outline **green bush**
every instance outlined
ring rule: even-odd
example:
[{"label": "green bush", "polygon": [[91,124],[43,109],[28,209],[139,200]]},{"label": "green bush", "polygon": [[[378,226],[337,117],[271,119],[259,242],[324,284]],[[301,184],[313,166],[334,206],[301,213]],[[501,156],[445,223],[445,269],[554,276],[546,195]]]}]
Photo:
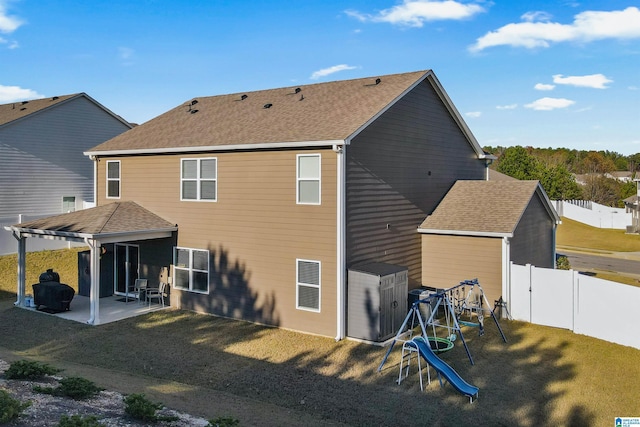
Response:
[{"label": "green bush", "polygon": [[7,423],[12,420],[19,417],[24,409],[28,408],[32,404],[29,402],[23,403],[16,399],[12,398],[8,392],[4,389],[0,389],[0,424]]},{"label": "green bush", "polygon": [[58,396],[64,396],[79,400],[90,398],[99,393],[102,389],[96,386],[92,381],[79,377],[69,377],[61,379],[59,386],[55,388],[49,387],[34,386],[33,390],[41,393],[50,394]]},{"label": "green bush", "polygon": [[124,397],[125,407],[125,412],[133,418],[138,420],[155,422],[158,421],[158,416],[156,415],[156,411],[162,408],[162,404],[149,401],[144,394],[132,394]]},{"label": "green bush", "polygon": [[562,270],[567,270],[571,269],[570,263],[568,257],[567,257],[563,255],[562,256],[558,256],[556,259],[556,268]]},{"label": "green bush", "polygon": [[58,427],[99,427],[102,425],[98,422],[98,418],[95,416],[90,416],[82,417],[79,415],[74,415],[70,417],[66,415],[63,415],[59,422]]},{"label": "green bush", "polygon": [[47,375],[54,375],[62,371],[61,370],[40,362],[24,360],[20,360],[12,363],[8,369],[4,373],[5,378],[9,379],[32,380],[41,378]]},{"label": "green bush", "polygon": [[219,418],[207,420],[209,421],[209,425],[206,427],[236,427],[240,425],[240,421],[236,419],[231,417],[217,417]]}]

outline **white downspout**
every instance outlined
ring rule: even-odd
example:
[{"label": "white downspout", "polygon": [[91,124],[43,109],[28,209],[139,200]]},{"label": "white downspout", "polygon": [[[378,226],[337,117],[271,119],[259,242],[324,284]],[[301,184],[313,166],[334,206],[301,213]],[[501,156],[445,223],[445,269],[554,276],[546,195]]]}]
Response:
[{"label": "white downspout", "polygon": [[345,225],[346,221],[345,214],[345,159],[346,145],[339,146],[334,144],[333,150],[337,155],[336,163],[337,165],[337,191],[336,195],[337,201],[336,220],[337,228],[336,242],[337,270],[336,278],[337,284],[337,295],[336,299],[337,309],[337,328],[335,340],[338,341],[345,338],[345,302],[345,281],[346,267],[345,244],[346,229]]},{"label": "white downspout", "polygon": [[93,206],[96,207],[97,205],[97,188],[98,182],[97,184],[98,166],[98,160],[96,156],[90,156],[90,158],[93,162],[94,165],[93,170],[93,176]]},{"label": "white downspout", "polygon": [[[507,309],[509,309],[511,298],[511,274],[510,245],[510,241],[509,237],[503,237],[502,250],[502,268],[503,272],[502,277],[502,294],[503,300],[507,305]],[[505,314],[501,313],[501,317]]]},{"label": "white downspout", "polygon": [[99,311],[100,268],[100,253],[101,245],[93,239],[85,238],[85,243],[91,248],[90,269],[90,278],[91,282],[90,291],[90,317],[87,322],[88,324],[95,325],[100,324]]}]

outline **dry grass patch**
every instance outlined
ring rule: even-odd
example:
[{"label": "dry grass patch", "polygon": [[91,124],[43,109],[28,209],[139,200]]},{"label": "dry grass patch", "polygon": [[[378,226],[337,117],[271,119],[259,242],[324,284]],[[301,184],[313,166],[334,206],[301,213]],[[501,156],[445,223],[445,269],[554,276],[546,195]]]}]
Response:
[{"label": "dry grass patch", "polygon": [[[635,416],[640,389],[640,351],[557,329],[509,321],[501,322],[509,342],[503,343],[494,325],[488,323],[485,336],[479,337],[475,328],[463,329],[475,362],[472,367],[459,339],[454,349],[442,356],[464,379],[480,388],[479,400],[471,404],[448,384],[441,388],[432,370],[433,382],[421,393],[416,371],[412,369],[410,376],[400,385],[396,384],[401,346],[397,345],[381,373],[376,371],[387,348],[347,341],[336,342],[332,339],[182,311],[164,311],[97,327],[91,327],[15,308],[0,309],[0,346],[28,357],[48,361],[81,361],[104,377],[104,372],[119,372],[127,377],[150,376],[173,386],[139,391],[160,393],[153,398],[175,406],[180,402],[188,404],[209,393],[217,393],[242,402],[242,407],[221,411],[242,420],[269,407],[282,416],[265,417],[263,425],[276,425],[296,414],[317,422],[309,425],[454,425],[608,425],[614,416]],[[217,400],[213,397],[202,409],[204,417]],[[100,378],[92,378],[85,371],[82,375],[101,385]],[[22,325],[19,331],[12,325]]]}]

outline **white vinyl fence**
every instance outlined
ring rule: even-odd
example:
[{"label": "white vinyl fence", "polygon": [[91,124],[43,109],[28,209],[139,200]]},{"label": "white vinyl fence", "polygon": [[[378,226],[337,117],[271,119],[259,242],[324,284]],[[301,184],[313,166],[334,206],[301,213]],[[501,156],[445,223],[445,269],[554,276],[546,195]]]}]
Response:
[{"label": "white vinyl fence", "polygon": [[556,210],[561,217],[565,217],[597,228],[626,229],[626,227],[632,225],[632,213],[626,212],[625,208],[614,208],[598,204],[590,201],[572,200],[557,200],[552,202]]},{"label": "white vinyl fence", "polygon": [[615,343],[640,349],[640,341],[638,309],[640,305],[640,288],[600,279],[581,274],[573,270],[559,270],[539,268],[531,265],[522,266],[511,263],[511,291],[509,309],[511,315],[514,319],[542,325],[569,329],[574,332]]}]

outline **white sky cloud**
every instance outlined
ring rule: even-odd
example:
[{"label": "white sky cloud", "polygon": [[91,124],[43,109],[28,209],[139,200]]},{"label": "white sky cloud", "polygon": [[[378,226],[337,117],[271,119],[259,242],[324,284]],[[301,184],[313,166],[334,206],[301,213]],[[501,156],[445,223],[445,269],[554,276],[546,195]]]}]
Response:
[{"label": "white sky cloud", "polygon": [[555,85],[549,84],[537,83],[534,87],[534,89],[542,91],[550,91],[554,89],[555,87]]},{"label": "white sky cloud", "polygon": [[574,20],[571,24],[564,24],[546,21],[548,15],[543,15],[539,12],[527,13],[521,17],[524,22],[508,24],[477,39],[476,43],[468,48],[473,52],[478,52],[490,47],[505,45],[516,47],[533,48],[547,48],[553,43],[574,41],[579,42],[587,42],[604,39],[633,39],[640,38],[640,10],[636,7],[629,7],[623,10],[613,11],[586,11],[575,15]]},{"label": "white sky cloud", "polygon": [[482,112],[476,111],[472,112],[469,112],[465,113],[466,116],[470,118],[479,118],[482,114]]},{"label": "white sky cloud", "polygon": [[422,27],[425,22],[441,20],[459,20],[469,18],[479,13],[484,12],[484,8],[478,4],[468,3],[463,3],[452,0],[437,1],[427,0],[404,0],[401,4],[382,10],[375,15],[365,14],[352,10],[345,11],[346,14],[363,22],[382,22],[413,27]]},{"label": "white sky cloud", "polygon": [[7,12],[7,0],[0,0],[0,32],[7,34],[7,33],[11,33],[21,26],[24,23],[18,17],[9,15]]},{"label": "white sky cloud", "polygon": [[518,104],[508,104],[510,105],[506,105],[496,106],[496,109],[501,110],[513,110],[517,108],[518,106]]},{"label": "white sky cloud", "polygon": [[563,98],[555,98],[545,97],[537,100],[529,104],[526,104],[525,107],[531,109],[541,111],[548,111],[556,109],[565,108],[575,104],[575,101]]},{"label": "white sky cloud", "polygon": [[319,70],[312,73],[309,79],[315,80],[321,77],[324,77],[341,71],[348,70],[356,69],[356,66],[350,66],[346,64],[337,65]]},{"label": "white sky cloud", "polygon": [[604,89],[608,88],[607,84],[614,82],[602,74],[596,74],[581,76],[569,76],[565,77],[560,74],[556,74],[558,75],[553,75],[553,79],[554,83],[558,84],[569,85],[580,87],[586,87],[600,89]]},{"label": "white sky cloud", "polygon": [[6,86],[0,85],[0,103],[7,103],[24,100],[31,99],[43,98],[44,96],[31,89],[27,89],[21,88],[17,86]]},{"label": "white sky cloud", "polygon": [[522,15],[521,18],[522,20],[527,22],[542,21],[550,21],[552,17],[551,15],[546,12],[540,11],[531,11],[533,12],[528,12]]}]

